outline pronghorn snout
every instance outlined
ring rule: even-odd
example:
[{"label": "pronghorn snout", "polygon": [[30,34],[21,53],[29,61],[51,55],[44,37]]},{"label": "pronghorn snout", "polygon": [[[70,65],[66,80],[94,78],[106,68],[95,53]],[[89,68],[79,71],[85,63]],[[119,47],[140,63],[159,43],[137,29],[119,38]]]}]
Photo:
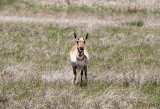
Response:
[{"label": "pronghorn snout", "polygon": [[84,47],[80,47],[80,50],[83,51],[84,51]]},{"label": "pronghorn snout", "polygon": [[84,47],[79,47],[78,50],[79,54],[82,55],[83,55],[84,51]]}]

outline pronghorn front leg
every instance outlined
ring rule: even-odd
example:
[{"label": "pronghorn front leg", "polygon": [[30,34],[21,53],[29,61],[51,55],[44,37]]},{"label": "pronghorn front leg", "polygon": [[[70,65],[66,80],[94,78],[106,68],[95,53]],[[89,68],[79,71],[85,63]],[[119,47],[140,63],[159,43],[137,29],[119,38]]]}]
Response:
[{"label": "pronghorn front leg", "polygon": [[83,73],[83,68],[81,71],[81,85],[82,87],[82,83]]},{"label": "pronghorn front leg", "polygon": [[85,73],[86,85],[88,84],[87,71],[87,66],[85,66],[84,69]]},{"label": "pronghorn front leg", "polygon": [[74,78],[73,83],[75,84],[77,72],[76,73],[76,68],[74,66],[73,70]]}]

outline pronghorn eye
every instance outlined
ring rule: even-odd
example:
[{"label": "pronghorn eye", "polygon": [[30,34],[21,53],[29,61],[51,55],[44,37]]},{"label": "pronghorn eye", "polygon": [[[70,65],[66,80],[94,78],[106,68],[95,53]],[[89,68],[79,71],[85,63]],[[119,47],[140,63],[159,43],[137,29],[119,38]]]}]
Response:
[{"label": "pronghorn eye", "polygon": [[85,40],[84,43],[85,45]]},{"label": "pronghorn eye", "polygon": [[78,40],[77,43],[78,45]]}]

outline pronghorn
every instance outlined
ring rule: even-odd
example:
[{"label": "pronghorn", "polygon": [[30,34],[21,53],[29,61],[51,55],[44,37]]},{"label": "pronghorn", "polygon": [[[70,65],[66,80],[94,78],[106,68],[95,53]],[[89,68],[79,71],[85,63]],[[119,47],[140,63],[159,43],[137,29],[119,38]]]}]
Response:
[{"label": "pronghorn", "polygon": [[74,32],[74,36],[77,42],[77,45],[74,45],[72,48],[70,52],[70,59],[73,70],[74,78],[73,82],[74,84],[76,80],[76,76],[77,74],[76,69],[81,70],[81,85],[82,87],[82,83],[83,71],[84,69],[85,74],[86,84],[88,84],[87,73],[87,65],[89,60],[89,56],[86,48],[84,45],[86,40],[88,37],[88,32],[87,35],[86,34],[85,38],[77,38],[76,32],[75,34]]}]

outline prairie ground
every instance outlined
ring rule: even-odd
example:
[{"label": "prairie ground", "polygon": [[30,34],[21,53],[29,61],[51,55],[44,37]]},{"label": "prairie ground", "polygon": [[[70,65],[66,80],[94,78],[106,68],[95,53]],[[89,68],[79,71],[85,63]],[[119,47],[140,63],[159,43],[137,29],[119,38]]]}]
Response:
[{"label": "prairie ground", "polygon": [[[160,6],[159,8],[160,2],[159,0],[104,0],[1,0],[0,3],[0,108],[3,109],[78,109],[93,109],[91,108],[100,109],[160,109]],[[73,78],[72,69],[70,64],[69,53],[72,46],[76,44],[73,33],[76,32],[79,37],[83,37],[89,32],[89,37],[86,43],[90,57],[90,60],[88,66],[88,73],[89,85],[85,86],[85,79],[83,79],[83,86],[80,88],[80,74],[78,71],[78,77],[76,85],[72,84]]]}]

